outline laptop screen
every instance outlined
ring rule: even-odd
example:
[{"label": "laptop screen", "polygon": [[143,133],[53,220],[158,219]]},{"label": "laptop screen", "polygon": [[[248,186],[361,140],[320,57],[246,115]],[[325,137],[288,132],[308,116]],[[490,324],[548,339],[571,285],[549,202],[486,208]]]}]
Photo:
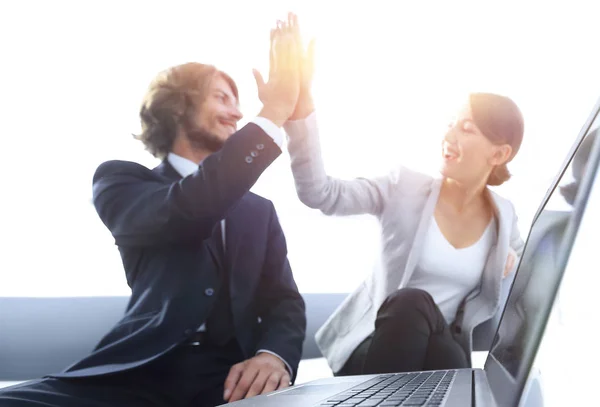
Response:
[{"label": "laptop screen", "polygon": [[600,125],[600,120],[596,120],[600,104],[597,104],[583,127],[556,178],[545,196],[533,222],[517,272],[512,276],[514,280],[485,366],[489,384],[499,405],[516,405],[527,380],[559,288],[564,269],[560,264],[559,258],[562,246],[565,242],[565,233],[571,219],[582,180],[587,170],[586,164],[598,132],[589,130]]}]

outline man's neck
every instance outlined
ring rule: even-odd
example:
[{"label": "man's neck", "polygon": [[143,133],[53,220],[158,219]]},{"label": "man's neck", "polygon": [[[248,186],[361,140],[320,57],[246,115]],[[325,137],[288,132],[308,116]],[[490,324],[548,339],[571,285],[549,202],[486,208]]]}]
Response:
[{"label": "man's neck", "polygon": [[197,147],[196,148],[186,139],[178,137],[175,141],[173,145],[172,152],[197,164],[200,164],[205,158],[209,156],[212,152],[206,149]]}]

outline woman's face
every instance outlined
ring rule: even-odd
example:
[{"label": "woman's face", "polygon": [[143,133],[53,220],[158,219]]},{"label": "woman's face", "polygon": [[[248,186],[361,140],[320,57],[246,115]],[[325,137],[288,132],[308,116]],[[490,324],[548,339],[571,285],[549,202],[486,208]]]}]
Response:
[{"label": "woman's face", "polygon": [[498,145],[492,143],[478,128],[472,118],[470,106],[466,104],[458,113],[455,119],[449,126],[442,143],[442,161],[441,174],[445,177],[467,184],[478,183],[487,179],[494,167],[505,163],[509,158],[513,150],[508,144]]}]

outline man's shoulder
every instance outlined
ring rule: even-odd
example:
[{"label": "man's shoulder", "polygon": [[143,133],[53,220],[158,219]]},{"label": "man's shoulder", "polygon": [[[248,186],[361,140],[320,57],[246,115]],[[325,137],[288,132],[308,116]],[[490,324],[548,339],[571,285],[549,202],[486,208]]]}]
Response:
[{"label": "man's shoulder", "polygon": [[248,192],[244,197],[247,203],[257,208],[273,210],[274,212],[274,206],[272,201],[257,194],[252,192]]},{"label": "man's shoulder", "polygon": [[119,160],[110,160],[102,163],[98,166],[94,174],[93,181],[95,183],[100,179],[109,176],[134,176],[142,178],[147,178],[149,177],[156,178],[157,176],[152,170],[138,163],[129,161]]}]

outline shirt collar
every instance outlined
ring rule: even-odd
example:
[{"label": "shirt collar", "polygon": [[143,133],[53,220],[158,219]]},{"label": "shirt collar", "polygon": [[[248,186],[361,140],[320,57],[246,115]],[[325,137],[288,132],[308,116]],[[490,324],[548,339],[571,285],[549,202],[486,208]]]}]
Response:
[{"label": "shirt collar", "polygon": [[198,169],[198,165],[192,161],[188,159],[171,152],[169,152],[167,158],[168,161],[179,174],[183,177],[188,176],[192,174]]}]

